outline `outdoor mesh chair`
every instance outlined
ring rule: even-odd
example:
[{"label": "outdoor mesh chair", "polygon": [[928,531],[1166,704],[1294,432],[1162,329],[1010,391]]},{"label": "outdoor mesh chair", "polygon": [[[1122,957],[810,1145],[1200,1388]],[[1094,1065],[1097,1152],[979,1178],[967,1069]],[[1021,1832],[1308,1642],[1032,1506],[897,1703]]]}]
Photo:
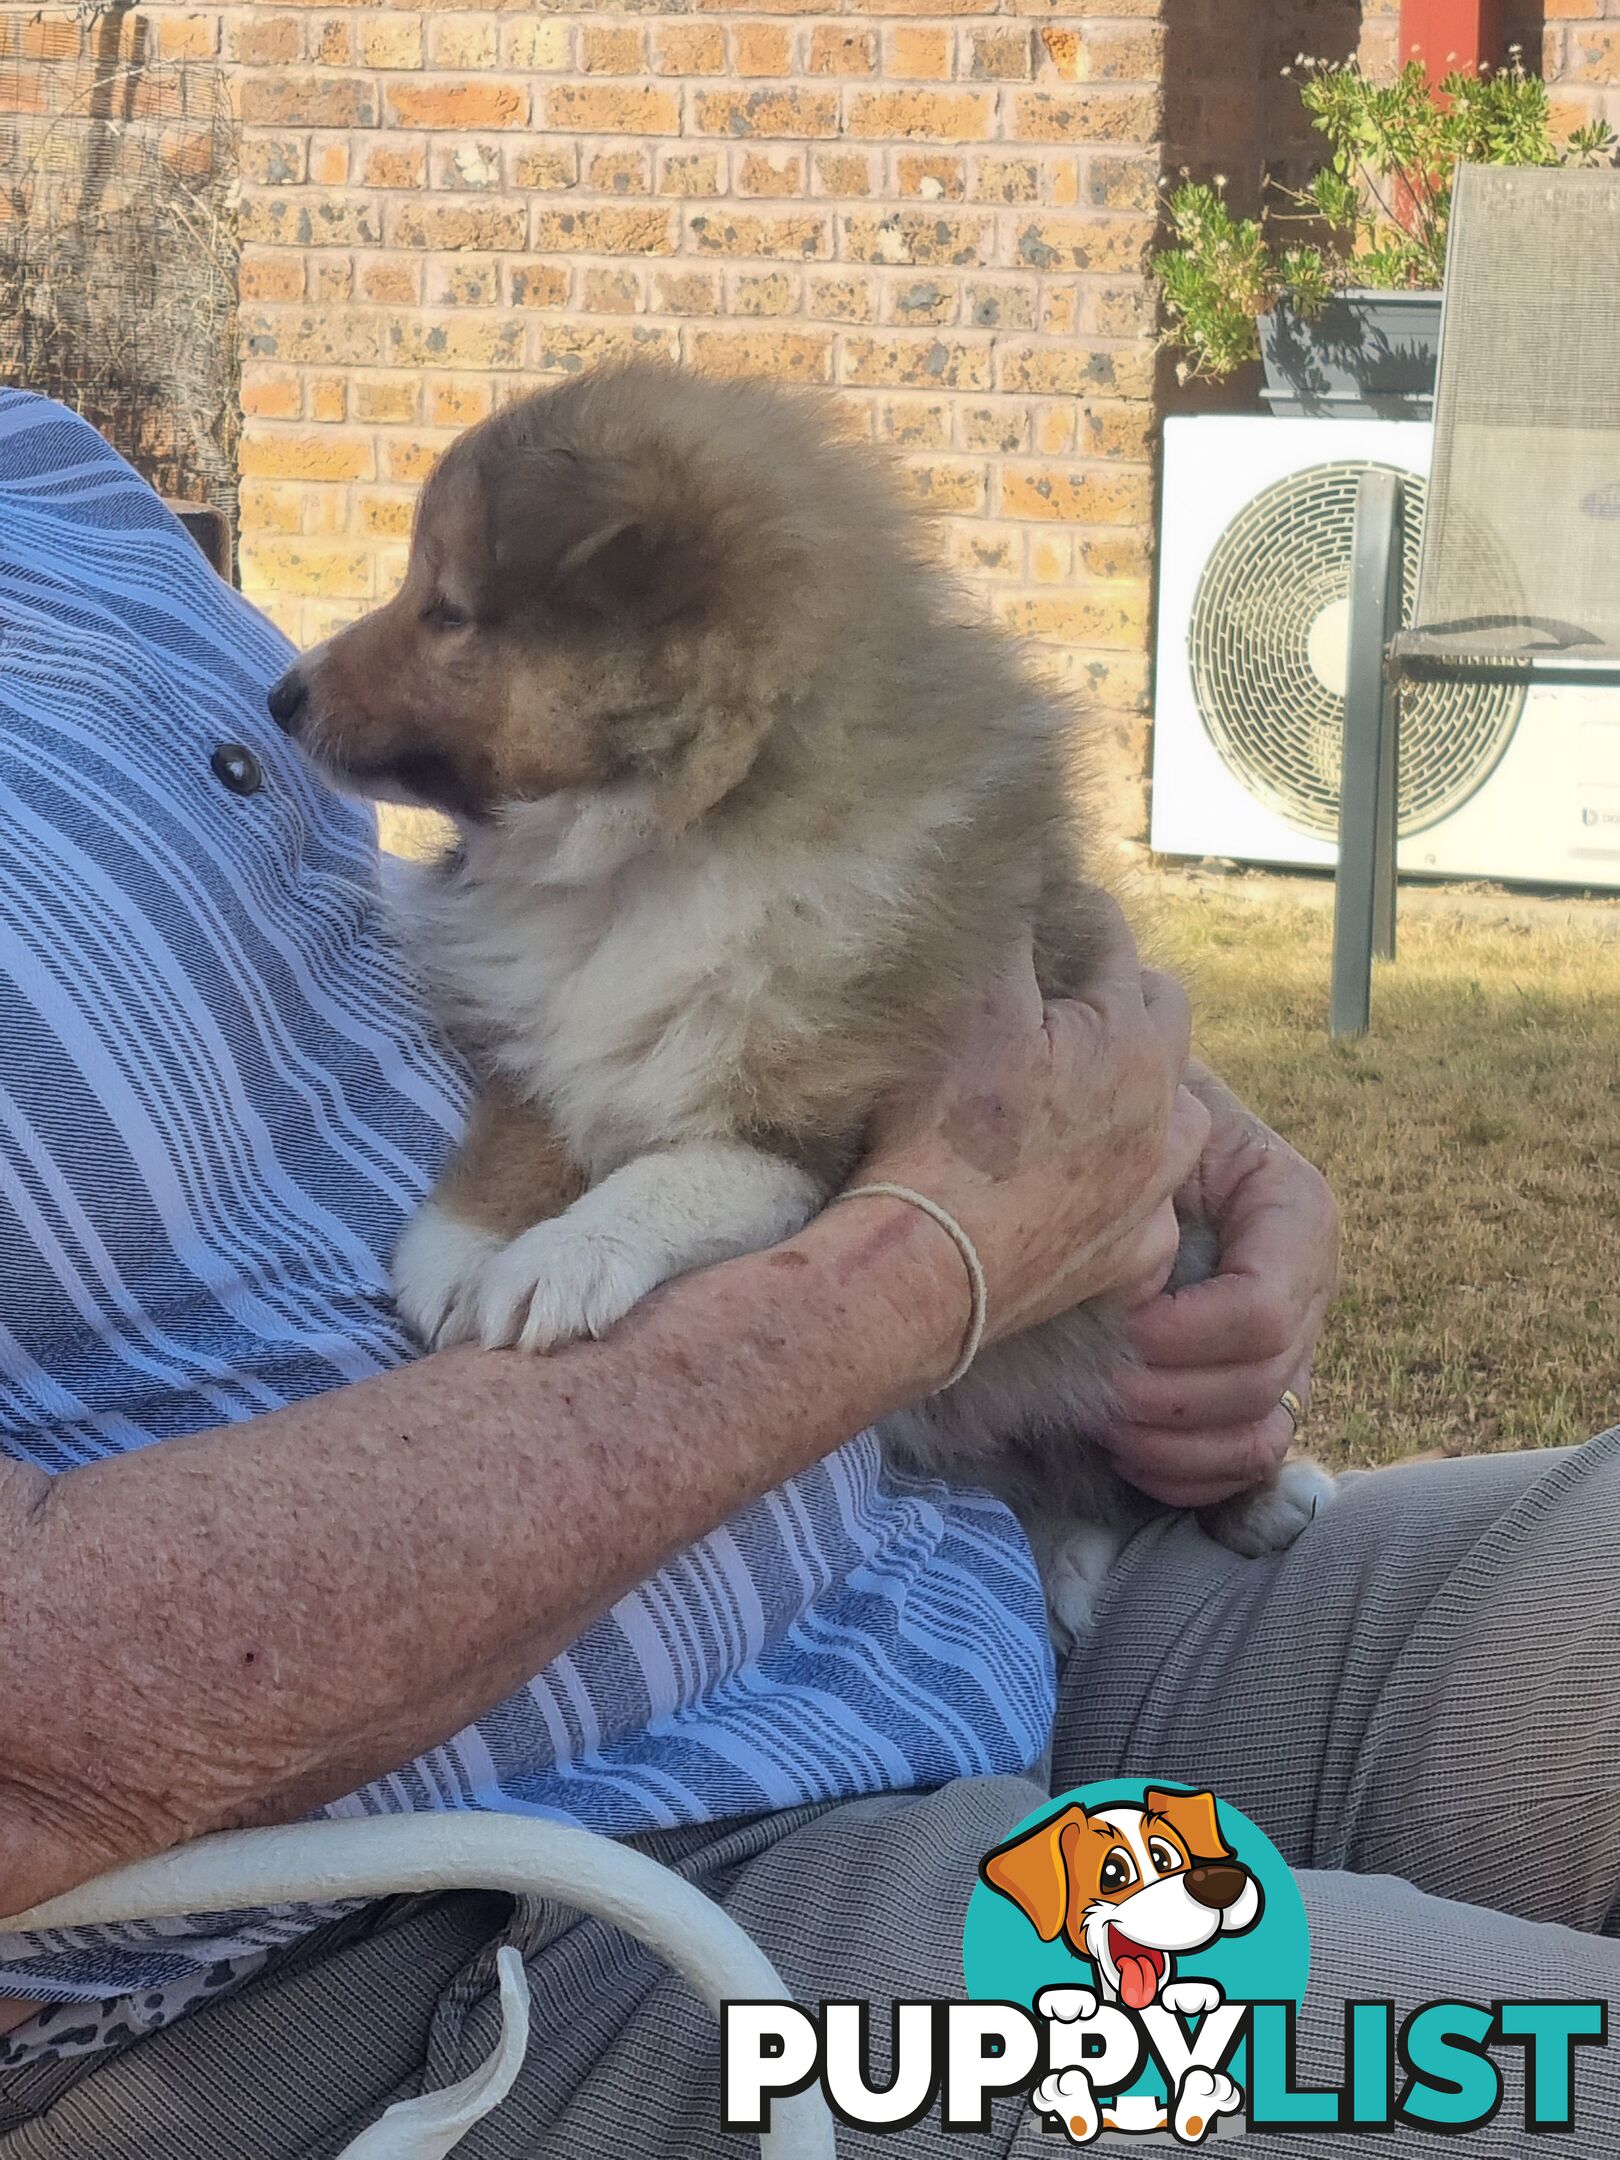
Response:
[{"label": "outdoor mesh chair", "polygon": [[1422,676],[1620,687],[1620,172],[1473,167],[1459,171],[1453,205],[1431,471],[1412,626],[1401,630],[1401,571],[1406,489],[1402,476],[1379,467],[1363,476],[1357,506],[1344,729],[1331,1017],[1334,1035],[1363,1033],[1369,1024],[1372,957],[1394,958],[1400,685]]}]

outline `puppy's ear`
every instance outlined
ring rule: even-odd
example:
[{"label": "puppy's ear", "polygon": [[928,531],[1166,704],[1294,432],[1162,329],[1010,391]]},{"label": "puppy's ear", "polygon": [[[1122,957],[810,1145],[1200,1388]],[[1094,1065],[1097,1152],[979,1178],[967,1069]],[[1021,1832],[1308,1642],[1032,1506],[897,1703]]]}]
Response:
[{"label": "puppy's ear", "polygon": [[1072,1805],[986,1855],[980,1864],[980,1876],[990,1887],[1011,1900],[1027,1916],[1043,1942],[1053,1942],[1063,1929],[1069,1906],[1069,1844],[1079,1825],[1087,1820],[1084,1809]]},{"label": "puppy's ear", "polygon": [[512,602],[533,599],[567,617],[598,622],[655,626],[694,609],[702,599],[707,557],[700,538],[662,497],[654,478],[622,462],[551,452],[525,455],[500,482],[492,525],[493,548],[501,581]]},{"label": "puppy's ear", "polygon": [[1194,1860],[1212,1861],[1233,1858],[1232,1850],[1224,1840],[1219,1826],[1216,1800],[1211,1792],[1178,1793],[1149,1787],[1144,1796],[1144,1807],[1148,1814],[1162,1816],[1178,1834]]}]

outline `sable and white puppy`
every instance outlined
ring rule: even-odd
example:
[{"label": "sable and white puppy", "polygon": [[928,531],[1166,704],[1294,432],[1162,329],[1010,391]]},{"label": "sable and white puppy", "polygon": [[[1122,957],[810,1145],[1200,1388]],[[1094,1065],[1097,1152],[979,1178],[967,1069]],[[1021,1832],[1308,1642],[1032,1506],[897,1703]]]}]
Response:
[{"label": "sable and white puppy", "polygon": [[1019,1907],[1045,1942],[1061,1940],[1092,1963],[1104,1999],[1139,2012],[1157,2001],[1182,2014],[1198,2014],[1220,2001],[1220,1991],[1203,1982],[1175,1982],[1175,1957],[1210,1946],[1221,1934],[1242,1934],[1255,1925],[1264,1907],[1260,1885],[1224,1841],[1213,1794],[1149,1788],[1142,1806],[1112,1806],[1092,1812],[1074,1804],[988,1854],[980,1866],[984,1881]]},{"label": "sable and white puppy", "polygon": [[[887,472],[810,399],[642,364],[580,378],[507,408],[454,443],[423,490],[405,582],[390,602],[308,655],[271,692],[271,713],[341,785],[448,811],[462,836],[410,936],[485,1084],[462,1149],[396,1255],[400,1309],[426,1342],[550,1347],[605,1331],[670,1276],[780,1240],[814,1214],[857,1162],[873,1103],[898,1084],[927,1085],[970,998],[1028,922],[1047,994],[1083,991],[1098,947],[1099,902],[1083,877],[1066,753],[1068,718],[930,568]],[[1061,1552],[1060,1521],[1119,1517],[1122,1492],[1083,1439],[1106,1418],[1119,1332],[1106,1311],[1087,1309],[986,1353],[957,1388],[895,1421],[890,1438],[915,1460],[1000,1484]],[[1326,1494],[1325,1480],[1305,1465],[1224,1521],[1240,1550],[1286,1543]],[[1112,1548],[1093,1539],[1066,1567],[1067,1628],[1085,1625],[1091,1582]]]}]

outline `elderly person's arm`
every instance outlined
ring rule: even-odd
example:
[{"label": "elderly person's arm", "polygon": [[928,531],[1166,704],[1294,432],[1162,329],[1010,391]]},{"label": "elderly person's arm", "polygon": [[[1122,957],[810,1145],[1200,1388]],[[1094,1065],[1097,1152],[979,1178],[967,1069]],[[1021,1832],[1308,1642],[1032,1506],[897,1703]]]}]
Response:
[{"label": "elderly person's arm", "polygon": [[[15,1466],[0,1475],[0,1911],[18,1910],[106,1867],[219,1827],[296,1816],[435,1744],[509,1693],[655,1566],[885,1412],[937,1385],[956,1361],[971,1310],[966,1268],[950,1237],[906,1203],[867,1198],[837,1205],[787,1245],[672,1284],[599,1344],[580,1344],[546,1361],[460,1350],[252,1421],[49,1478]],[[1026,962],[1002,984],[944,1088],[881,1138],[862,1175],[911,1184],[956,1213],[979,1247],[988,1284],[991,1336],[1007,1333],[1105,1289],[1152,1293],[1164,1279],[1175,1240],[1168,1199],[1203,1145],[1208,1117],[1178,1083],[1186,1051],[1186,1005],[1166,984],[1142,981],[1125,933],[1094,1001],[1042,1010]]]}]

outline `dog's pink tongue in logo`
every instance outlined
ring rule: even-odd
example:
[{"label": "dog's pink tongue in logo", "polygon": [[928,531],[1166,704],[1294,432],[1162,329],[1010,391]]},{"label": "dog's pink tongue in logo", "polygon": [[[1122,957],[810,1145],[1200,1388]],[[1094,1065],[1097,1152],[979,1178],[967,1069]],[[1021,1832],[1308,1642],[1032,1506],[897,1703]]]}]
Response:
[{"label": "dog's pink tongue in logo", "polygon": [[1110,1931],[1110,1949],[1119,1972],[1121,1998],[1129,2009],[1140,2011],[1151,2005],[1154,2000],[1164,1962],[1161,1952],[1134,1943],[1116,1928]]}]

